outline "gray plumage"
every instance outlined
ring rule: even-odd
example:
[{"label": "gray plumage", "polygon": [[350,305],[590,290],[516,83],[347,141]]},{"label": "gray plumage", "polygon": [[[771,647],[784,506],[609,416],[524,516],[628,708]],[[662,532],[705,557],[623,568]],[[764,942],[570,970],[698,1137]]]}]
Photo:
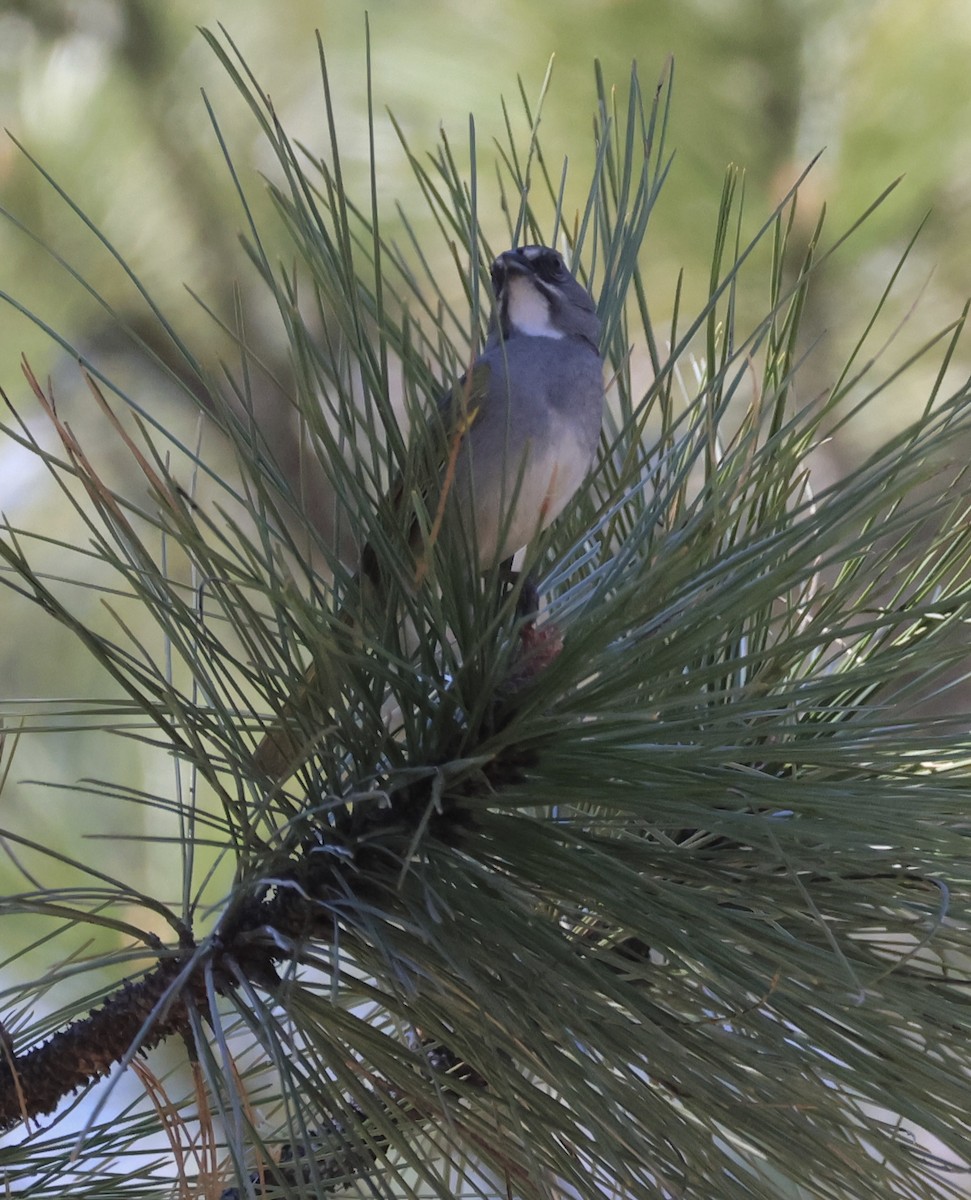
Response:
[{"label": "gray plumage", "polygon": [[566,267],[558,252],[538,245],[505,252],[493,264],[492,275],[496,304],[488,340],[472,371],[472,383],[467,396],[457,387],[458,400],[477,410],[456,461],[455,490],[468,537],[474,540],[481,569],[509,558],[558,516],[589,473],[601,429],[604,393],[599,343],[600,325],[592,298]]},{"label": "gray plumage", "polygon": [[[476,560],[477,571],[508,560],[559,515],[589,473],[599,438],[604,402],[603,365],[599,352],[600,325],[593,300],[555,250],[535,245],[506,251],[496,259],[491,270],[495,304],[487,343],[466,377],[458,381],[439,408],[439,429],[429,422],[430,467],[425,495],[428,513],[441,512],[446,537],[457,519],[463,546]],[[326,687],[312,664],[300,688],[287,701],[254,753],[254,767],[272,779],[284,780],[304,757],[306,706],[312,693],[314,711],[327,706]],[[359,579],[370,602],[379,601],[384,589],[381,565],[372,547],[364,546]],[[425,571],[417,523],[411,525],[416,561],[416,582]],[[384,502],[390,511],[411,500],[403,483]],[[342,614],[345,625],[355,625],[352,604]]]}]

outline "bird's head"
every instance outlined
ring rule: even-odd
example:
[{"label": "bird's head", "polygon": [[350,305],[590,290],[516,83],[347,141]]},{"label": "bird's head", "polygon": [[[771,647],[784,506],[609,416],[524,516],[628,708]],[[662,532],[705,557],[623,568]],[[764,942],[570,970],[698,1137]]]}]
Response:
[{"label": "bird's head", "polygon": [[548,247],[530,245],[509,250],[498,256],[492,265],[491,275],[496,304],[494,328],[503,340],[518,335],[553,338],[581,338],[598,351],[600,327],[595,304],[587,291],[575,278],[558,252]]}]

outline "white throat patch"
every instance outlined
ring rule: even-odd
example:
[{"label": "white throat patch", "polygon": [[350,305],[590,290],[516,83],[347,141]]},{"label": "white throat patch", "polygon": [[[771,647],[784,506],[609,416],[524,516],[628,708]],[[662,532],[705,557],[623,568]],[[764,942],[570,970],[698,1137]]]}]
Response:
[{"label": "white throat patch", "polygon": [[544,295],[525,277],[513,275],[507,281],[506,313],[509,324],[520,333],[529,336],[561,338],[565,335],[552,325],[550,317],[550,306]]}]

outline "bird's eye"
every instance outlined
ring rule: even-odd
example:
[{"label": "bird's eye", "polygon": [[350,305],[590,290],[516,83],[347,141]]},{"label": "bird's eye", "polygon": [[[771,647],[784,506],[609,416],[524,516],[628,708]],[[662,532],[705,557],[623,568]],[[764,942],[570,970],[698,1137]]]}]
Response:
[{"label": "bird's eye", "polygon": [[551,251],[537,257],[535,264],[537,272],[542,278],[551,282],[561,278],[567,273],[562,259],[559,254]]}]

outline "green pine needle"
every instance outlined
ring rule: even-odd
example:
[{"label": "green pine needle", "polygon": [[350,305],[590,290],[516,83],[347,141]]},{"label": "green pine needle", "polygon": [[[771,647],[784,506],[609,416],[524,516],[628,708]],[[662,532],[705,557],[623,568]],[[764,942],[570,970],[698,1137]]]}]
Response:
[{"label": "green pine needle", "polygon": [[[279,228],[264,228],[210,109],[245,223],[244,246],[288,341],[288,378],[275,378],[248,337],[243,315],[209,317],[237,360],[209,364],[171,326],[122,258],[115,257],[183,363],[177,378],[230,448],[236,473],[225,472],[90,363],[82,362],[88,398],[106,413],[140,485],[117,488],[60,415],[59,400],[27,371],[60,446],[53,452],[22,413],[3,432],[44,464],[87,541],[4,525],[1,581],[73,632],[107,673],[116,698],[51,703],[47,727],[90,727],[175,756],[173,791],[86,780],[76,790],[151,816],[151,833],[112,833],[123,842],[116,866],[84,849],[68,859],[9,827],[0,832],[24,890],[11,890],[4,911],[25,917],[1,991],[7,1028],[21,1054],[115,993],[120,980],[195,946],[191,959],[209,988],[214,1024],[195,1016],[190,1063],[155,1055],[99,1086],[67,1134],[56,1123],[4,1151],[7,1188],[34,1196],[164,1196],[173,1169],[188,1194],[319,1195],[342,1179],[354,1195],[929,1198],[960,1193],[924,1135],[959,1162],[969,1139],[967,720],[958,699],[965,674],[971,493],[950,449],[971,433],[968,388],[943,390],[965,315],[896,367],[885,367],[871,345],[886,293],[838,377],[822,393],[806,395],[811,355],[799,331],[808,289],[848,236],[799,240],[796,185],[750,240],[743,235],[743,186],[729,171],[712,237],[708,300],[696,314],[656,293],[647,234],[670,164],[670,70],[647,97],[634,70],[624,95],[595,75],[593,172],[577,202],[576,173],[542,144],[541,106],[556,103],[555,72],[534,104],[503,105],[507,140],[485,152],[469,127],[471,174],[446,135],[429,155],[399,134],[415,189],[396,206],[382,201],[369,70],[370,177],[354,196],[321,44],[326,143],[324,158],[293,142],[227,33],[205,36],[249,108],[276,160],[267,184]],[[421,477],[411,435],[480,346],[488,316],[488,261],[508,240],[559,245],[600,301],[610,406],[596,473],[570,510],[528,552],[541,583],[545,656],[524,658],[515,593],[502,593],[494,572],[470,579],[466,558],[444,544],[431,549],[426,584],[350,636],[338,612],[356,600],[356,558],[346,548],[369,543],[391,581],[414,573],[402,524],[379,502],[391,479]],[[921,415],[840,480],[814,489],[814,455],[855,414],[910,384],[925,359],[939,363]],[[237,961],[234,991],[213,967],[241,916],[257,903],[306,905],[302,935],[266,923],[249,933],[249,946],[270,947],[281,981],[274,987]],[[275,458],[254,397],[274,385],[285,397],[308,472],[327,500],[316,520],[306,504],[306,481]],[[254,749],[282,711],[306,753],[293,777],[273,785],[254,766]],[[163,902],[127,879],[123,839],[179,875]],[[98,588],[105,603],[97,619],[80,615],[68,583]],[[314,893],[316,871],[343,870],[344,893]],[[768,312],[744,325],[741,296],[768,297]],[[59,578],[33,564],[52,545],[60,554]],[[137,1070],[138,1097],[117,1083]]]}]

